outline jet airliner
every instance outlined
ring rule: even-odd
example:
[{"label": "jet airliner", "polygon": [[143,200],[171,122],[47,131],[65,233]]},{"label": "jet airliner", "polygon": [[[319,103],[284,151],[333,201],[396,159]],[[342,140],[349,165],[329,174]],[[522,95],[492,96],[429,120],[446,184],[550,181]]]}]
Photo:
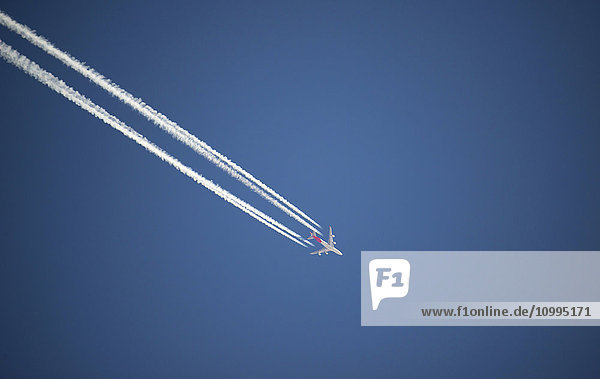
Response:
[{"label": "jet airliner", "polygon": [[315,232],[311,232],[309,239],[315,239],[319,243],[325,247],[309,254],[314,255],[319,255],[324,254],[328,255],[329,252],[333,252],[339,255],[343,255],[341,251],[333,246],[337,243],[332,240],[336,236],[332,234],[332,229],[329,225],[329,238],[327,242],[322,240],[317,236]]}]

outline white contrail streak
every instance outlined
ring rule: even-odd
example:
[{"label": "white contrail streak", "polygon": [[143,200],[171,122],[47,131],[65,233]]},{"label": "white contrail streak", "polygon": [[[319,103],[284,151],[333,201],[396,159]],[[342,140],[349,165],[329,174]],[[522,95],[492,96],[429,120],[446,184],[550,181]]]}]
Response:
[{"label": "white contrail streak", "polygon": [[0,23],[70,67],[137,111],[152,122],[168,133],[174,138],[185,144],[258,194],[262,197],[311,230],[321,234],[316,228],[305,221],[301,216],[321,229],[321,226],[300,210],[280,195],[225,156],[178,125],[145,103],[139,98],[135,97],[102,75],[70,55],[57,48],[45,38],[38,35],[27,26],[19,23],[0,10]]},{"label": "white contrail streak", "polygon": [[143,136],[80,93],[15,50],[0,40],[0,55],[8,62],[12,64],[85,110],[136,142],[155,155],[209,190],[262,223],[302,246],[307,246],[297,239],[299,235],[219,186],[196,172],[148,140]]}]

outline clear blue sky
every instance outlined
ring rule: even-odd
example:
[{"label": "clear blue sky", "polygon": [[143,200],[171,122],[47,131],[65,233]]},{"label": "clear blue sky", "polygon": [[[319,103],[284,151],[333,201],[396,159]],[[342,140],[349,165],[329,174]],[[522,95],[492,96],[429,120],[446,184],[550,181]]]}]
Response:
[{"label": "clear blue sky", "polygon": [[[117,132],[3,61],[0,65],[1,164],[0,375],[8,377],[261,377],[488,376],[595,376],[600,369],[599,328],[360,328],[360,250],[600,250],[600,44],[599,6],[593,2],[304,2],[167,2],[145,1],[93,2],[28,2],[3,0],[0,8],[101,72],[252,172],[324,225],[333,224],[343,256],[314,257],[172,169]],[[2,27],[0,37],[203,174],[307,235],[308,231],[82,77]]]}]

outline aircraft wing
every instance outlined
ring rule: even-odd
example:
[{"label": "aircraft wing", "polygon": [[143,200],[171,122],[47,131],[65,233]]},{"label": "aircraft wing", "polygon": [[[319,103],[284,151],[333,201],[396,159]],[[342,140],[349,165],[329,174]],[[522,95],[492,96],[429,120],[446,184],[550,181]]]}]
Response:
[{"label": "aircraft wing", "polygon": [[332,233],[332,229],[330,225],[329,228],[329,238],[328,243],[333,246],[333,239],[334,235]]},{"label": "aircraft wing", "polygon": [[326,248],[322,248],[322,249],[315,251],[309,254],[312,254],[310,255],[321,254],[326,252],[329,250]]}]

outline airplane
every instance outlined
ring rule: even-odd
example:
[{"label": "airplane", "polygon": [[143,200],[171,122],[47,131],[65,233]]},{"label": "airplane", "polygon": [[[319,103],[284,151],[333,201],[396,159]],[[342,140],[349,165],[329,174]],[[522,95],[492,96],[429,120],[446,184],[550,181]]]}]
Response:
[{"label": "airplane", "polygon": [[317,236],[315,232],[311,232],[309,239],[315,239],[319,243],[325,247],[309,254],[313,255],[317,254],[319,256],[324,253],[324,254],[328,255],[329,252],[333,252],[339,255],[343,255],[341,251],[333,246],[337,243],[332,240],[336,236],[332,234],[332,229],[329,225],[329,237],[328,242],[324,241]]}]

